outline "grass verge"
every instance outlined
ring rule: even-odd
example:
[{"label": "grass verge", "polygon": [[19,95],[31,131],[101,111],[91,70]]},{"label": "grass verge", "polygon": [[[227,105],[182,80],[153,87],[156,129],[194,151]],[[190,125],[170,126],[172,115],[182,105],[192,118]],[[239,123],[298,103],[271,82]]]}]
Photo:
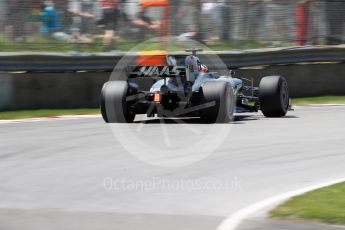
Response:
[{"label": "grass verge", "polygon": [[322,96],[320,97],[312,97],[300,98],[296,98],[292,99],[292,104],[295,105],[301,105],[320,104],[345,104],[345,96]]},{"label": "grass verge", "polygon": [[86,108],[84,109],[49,109],[31,110],[11,111],[6,111],[0,112],[0,120],[19,119],[31,118],[48,117],[54,116],[73,115],[88,115],[99,114],[101,110],[97,109],[90,109]]},{"label": "grass verge", "polygon": [[[0,52],[19,52],[23,51],[42,52],[68,52],[72,51],[87,52],[99,52],[115,50],[126,51],[135,50],[133,51],[144,50],[159,50],[163,47],[159,40],[152,40],[150,37],[141,39],[136,38],[136,39],[124,37],[119,38],[118,40],[114,41],[114,45],[112,48],[108,48],[103,45],[102,39],[96,37],[92,43],[75,43],[60,41],[41,35],[37,35],[27,36],[26,42],[16,42],[12,41],[6,36],[0,33]],[[271,43],[259,41],[249,41],[227,42],[215,41],[217,42],[211,42],[204,44],[211,50],[227,50],[250,49],[273,47]],[[188,42],[170,41],[167,46],[167,50],[172,51],[183,51],[188,48],[196,46],[200,46],[200,44],[192,42]],[[280,44],[275,47],[282,47],[291,46],[291,44]]]},{"label": "grass verge", "polygon": [[[85,108],[83,109],[47,109],[31,110],[9,111],[0,111],[0,120],[17,119],[21,119],[39,117],[59,116],[66,115],[86,115],[101,114],[98,108],[93,109]],[[341,104],[345,104],[345,96],[325,96],[323,97],[297,98],[292,100],[293,105],[298,105],[319,104],[325,104],[332,103]]]},{"label": "grass verge", "polygon": [[284,219],[295,220],[302,220],[320,222],[330,224],[345,225],[345,183],[342,183],[316,190],[294,198],[279,206],[275,209],[270,212],[271,217]]}]

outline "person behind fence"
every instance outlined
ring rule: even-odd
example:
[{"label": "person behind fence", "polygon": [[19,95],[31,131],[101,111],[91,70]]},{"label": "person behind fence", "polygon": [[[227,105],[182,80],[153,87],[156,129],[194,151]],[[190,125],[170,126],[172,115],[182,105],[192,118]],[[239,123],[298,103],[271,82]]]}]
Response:
[{"label": "person behind fence", "polygon": [[149,16],[147,16],[146,8],[141,4],[140,5],[140,9],[138,13],[135,16],[134,20],[132,20],[132,23],[140,29],[140,33],[142,34],[146,34],[148,31],[159,31],[161,28],[161,22],[152,20]]},{"label": "person behind fence", "polygon": [[24,42],[26,39],[26,18],[28,15],[28,2],[25,0],[8,0],[4,1],[7,7],[7,12],[5,17],[6,23],[5,21],[6,26],[5,31],[12,41],[19,42]]},{"label": "person behind fence", "polygon": [[181,4],[177,11],[176,18],[176,19],[178,26],[178,30],[179,34],[178,39],[180,41],[185,41],[191,39],[196,39],[198,35],[196,23],[197,24],[199,19],[200,18],[196,17],[197,13],[197,8],[193,2],[193,0],[186,0],[186,1],[179,3]]},{"label": "person behind fence", "polygon": [[119,13],[120,2],[117,0],[100,0],[100,5],[102,9],[102,16],[101,20],[99,20],[98,24],[104,27],[104,31],[103,40],[104,45],[109,48],[112,48],[114,40],[114,37],[117,30]]},{"label": "person behind fence", "polygon": [[30,4],[29,14],[27,23],[28,33],[28,34],[33,35],[35,35],[40,32],[41,27],[42,25],[41,14],[43,9],[42,4],[39,0],[31,0],[29,4]]},{"label": "person behind fence", "polygon": [[91,43],[92,41],[91,34],[91,30],[93,22],[95,16],[92,11],[93,6],[93,2],[90,0],[70,0],[69,2],[68,13],[70,13],[72,17],[72,21],[71,30],[73,38],[75,41],[85,43]]},{"label": "person behind fence", "polygon": [[60,17],[58,11],[55,9],[53,1],[45,1],[43,6],[43,10],[41,14],[42,22],[43,22],[42,25],[41,32],[46,35],[52,35],[56,32],[60,31],[61,29]]}]

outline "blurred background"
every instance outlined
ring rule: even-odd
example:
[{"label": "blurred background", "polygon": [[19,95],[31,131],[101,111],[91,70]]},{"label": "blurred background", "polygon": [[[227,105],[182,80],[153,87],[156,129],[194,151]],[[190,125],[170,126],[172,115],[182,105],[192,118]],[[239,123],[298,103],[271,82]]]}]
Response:
[{"label": "blurred background", "polygon": [[[201,42],[213,49],[222,50],[310,45],[337,45],[345,42],[345,0],[193,0],[171,0],[168,7],[144,7],[140,0],[54,0],[50,1],[34,0],[0,0],[0,51],[87,51],[94,52],[118,50],[125,51],[148,39],[165,35],[176,36],[176,40],[181,42],[191,39]],[[144,48],[151,49],[159,48],[159,39],[157,43]],[[174,50],[179,47],[169,47]]]}]

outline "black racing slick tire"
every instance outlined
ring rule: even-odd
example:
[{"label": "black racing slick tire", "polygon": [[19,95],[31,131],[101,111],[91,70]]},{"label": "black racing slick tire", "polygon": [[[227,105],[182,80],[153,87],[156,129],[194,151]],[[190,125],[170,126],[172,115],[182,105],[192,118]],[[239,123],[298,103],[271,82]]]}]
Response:
[{"label": "black racing slick tire", "polygon": [[268,76],[261,79],[259,86],[259,98],[260,108],[265,117],[281,117],[285,116],[288,110],[289,106],[289,92],[287,82],[284,77],[280,76]]},{"label": "black racing slick tire", "polygon": [[101,111],[103,119],[107,123],[130,123],[134,121],[136,114],[130,106],[129,102],[127,101],[127,97],[130,96],[128,83],[125,81],[110,81],[105,83],[102,89],[101,96]]},{"label": "black racing slick tire", "polygon": [[205,82],[201,88],[201,106],[205,108],[200,109],[200,115],[202,119],[207,123],[227,123],[233,120],[233,116],[235,104],[235,98],[233,90],[229,82],[222,81],[209,81]]}]

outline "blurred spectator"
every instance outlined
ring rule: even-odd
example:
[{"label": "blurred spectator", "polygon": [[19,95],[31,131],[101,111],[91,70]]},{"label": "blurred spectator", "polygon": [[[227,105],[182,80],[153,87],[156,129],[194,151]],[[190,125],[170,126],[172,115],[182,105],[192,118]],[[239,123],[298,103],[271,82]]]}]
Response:
[{"label": "blurred spectator", "polygon": [[[339,0],[206,0],[171,0],[169,29],[171,35],[177,35],[180,40],[194,39],[200,41],[210,41],[217,42],[218,40],[239,42],[246,45],[259,41],[263,44],[278,46],[295,44],[299,45],[327,43],[331,45],[344,43],[345,37],[345,1]],[[111,48],[120,35],[130,43],[134,43],[138,38],[143,39],[146,35],[153,36],[162,35],[166,27],[162,19],[162,8],[158,7],[152,8],[142,8],[139,0],[55,0],[51,1],[37,0],[0,0],[0,30],[13,42],[34,42],[40,37],[35,35],[40,32],[55,39],[71,42],[91,43],[95,37],[102,39],[106,49]]]},{"label": "blurred spectator", "polygon": [[157,21],[154,21],[151,17],[147,16],[147,13],[146,8],[141,5],[140,4],[140,9],[138,13],[135,15],[135,19],[131,22],[135,25],[140,28],[141,33],[146,34],[147,31],[159,31],[161,27],[161,22]]},{"label": "blurred spectator", "polygon": [[179,29],[178,32],[184,34],[193,34],[196,32],[196,28],[197,20],[196,15],[197,8],[193,2],[193,0],[185,0],[187,1],[182,1],[179,6],[176,16],[176,22],[179,26],[178,25]]},{"label": "blurred spectator", "polygon": [[42,22],[41,32],[46,35],[57,40],[72,42],[73,40],[72,36],[64,32],[63,31],[62,25],[60,19],[60,15],[58,11],[56,10],[55,5],[53,1],[45,1],[45,2],[43,6],[43,10],[41,14],[41,18]]},{"label": "blurred spectator", "polygon": [[28,23],[27,28],[28,26],[28,32],[31,34],[38,34],[40,30],[41,26],[41,16],[43,5],[42,7],[42,2],[39,0],[30,0],[29,2],[30,10],[28,19]]},{"label": "blurred spectator", "polygon": [[275,22],[275,13],[278,9],[278,5],[272,0],[263,0],[263,7],[264,13],[263,11],[264,17],[263,15],[262,31],[261,35],[263,39],[271,41],[274,41],[275,31],[277,31],[277,22]]},{"label": "blurred spectator", "polygon": [[326,38],[326,41],[328,45],[336,45],[340,44],[345,41],[345,1],[335,0],[328,0],[325,5],[326,5],[326,16],[328,27],[328,34]]},{"label": "blurred spectator", "polygon": [[61,25],[59,13],[57,11],[54,6],[54,2],[52,1],[45,1],[43,8],[43,12],[41,14],[42,20],[43,22],[42,27],[41,29],[43,34],[50,35],[51,35],[61,30]]},{"label": "blurred spectator", "polygon": [[214,19],[214,15],[217,7],[217,3],[208,1],[203,3],[202,2],[201,13],[201,20],[202,24],[201,30],[204,35],[203,37],[204,39],[209,41],[212,40],[218,40],[218,38],[217,34],[219,34],[218,28]]},{"label": "blurred spectator", "polygon": [[7,6],[7,13],[6,17],[8,21],[8,24],[6,30],[7,33],[13,41],[22,42],[26,41],[26,28],[25,28],[27,16],[28,16],[28,9],[29,11],[28,2],[25,0],[6,0]]},{"label": "blurred spectator", "polygon": [[120,11],[120,2],[117,0],[102,0],[100,3],[102,10],[102,17],[100,21],[99,20],[99,25],[103,26],[105,28],[103,38],[103,42],[105,46],[105,47],[112,48],[113,46],[114,38],[116,30],[117,32],[118,19]]},{"label": "blurred spectator", "polygon": [[222,25],[221,28],[221,39],[224,41],[229,41],[230,36],[231,24],[230,26],[231,20],[231,5],[229,0],[223,0],[221,4]]},{"label": "blurred spectator", "polygon": [[[262,13],[261,28],[261,38],[265,41],[269,41],[273,44],[279,44],[283,42],[289,42],[294,41],[295,35],[295,11],[296,1],[284,0],[263,0],[262,9]],[[253,23],[250,20],[249,23]]]},{"label": "blurred spectator", "polygon": [[93,12],[94,2],[90,0],[71,0],[69,1],[68,12],[71,14],[72,18],[71,32],[73,37],[76,42],[88,43],[92,42],[91,34],[92,32],[91,30],[93,25],[95,21],[95,16]]},{"label": "blurred spectator", "polygon": [[201,15],[202,25],[202,33],[204,33],[204,39],[209,40],[219,40],[220,36],[218,35],[220,34],[221,22],[220,5],[218,2],[212,1],[205,1],[202,5]]},{"label": "blurred spectator", "polygon": [[7,11],[7,5],[6,1],[0,1],[0,31],[2,32],[4,32],[3,29],[4,27],[5,29],[6,23],[5,24],[6,20],[5,16]]},{"label": "blurred spectator", "polygon": [[260,35],[260,26],[264,16],[263,11],[263,5],[261,0],[248,0],[246,5],[247,11],[246,17],[245,21],[250,23],[245,23],[247,24],[246,31],[246,35],[248,40],[253,41],[258,40],[258,39]]}]

